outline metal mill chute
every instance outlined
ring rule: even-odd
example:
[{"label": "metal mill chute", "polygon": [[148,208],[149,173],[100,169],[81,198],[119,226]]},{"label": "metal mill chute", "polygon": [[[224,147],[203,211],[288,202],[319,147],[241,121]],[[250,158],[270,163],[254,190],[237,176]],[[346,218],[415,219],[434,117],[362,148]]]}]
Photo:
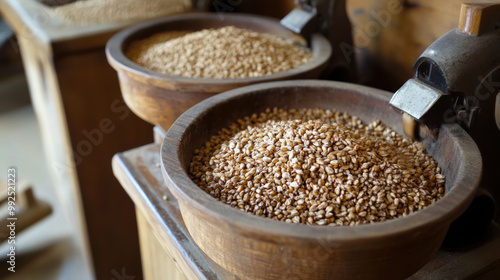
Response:
[{"label": "metal mill chute", "polygon": [[318,32],[324,35],[330,42],[332,49],[332,56],[327,70],[325,71],[327,79],[331,79],[354,82],[356,78],[354,58],[349,55],[345,50],[354,48],[351,24],[348,17],[346,9],[346,0],[297,0],[294,2],[300,6],[293,10],[281,20],[281,24],[290,30],[303,36],[306,40],[310,39],[311,34]]},{"label": "metal mill chute", "polygon": [[[480,149],[484,167],[480,186],[483,190],[479,192],[469,211],[469,220],[464,216],[454,224],[458,238],[473,238],[488,226],[495,213],[494,199],[500,203],[500,42],[500,4],[484,3],[486,4],[463,4],[460,13],[459,27],[447,33],[430,45],[417,60],[414,65],[415,76],[404,84],[392,97],[390,104],[404,113],[405,132],[408,136],[425,141],[433,141],[441,125],[452,122],[460,124],[474,140]],[[496,206],[496,222],[500,219],[499,211],[500,207]],[[472,228],[475,232],[466,233],[466,227]]]}]

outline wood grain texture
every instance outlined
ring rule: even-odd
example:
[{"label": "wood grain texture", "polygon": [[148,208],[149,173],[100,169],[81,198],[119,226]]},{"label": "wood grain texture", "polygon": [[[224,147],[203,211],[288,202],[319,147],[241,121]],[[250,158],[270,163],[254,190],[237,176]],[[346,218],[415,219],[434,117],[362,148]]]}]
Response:
[{"label": "wood grain texture", "polygon": [[107,53],[109,62],[118,72],[124,99],[133,112],[143,119],[166,130],[185,110],[204,99],[224,91],[247,85],[271,81],[304,78],[317,78],[325,67],[331,54],[331,47],[324,37],[318,34],[314,35],[311,42],[313,57],[308,63],[296,68],[271,75],[253,78],[231,79],[198,79],[172,76],[153,72],[134,63],[125,56],[124,52],[132,41],[146,37],[161,31],[176,30],[196,30],[220,27],[229,25],[272,34],[291,39],[295,35],[280,25],[278,20],[265,17],[230,14],[224,15],[222,22],[219,14],[185,14],[150,22],[127,29],[113,37],[107,45]]},{"label": "wood grain texture", "polygon": [[141,247],[141,254],[143,270],[143,279],[148,280],[160,280],[164,279],[175,280],[185,280],[186,278],[182,272],[177,267],[174,260],[170,256],[154,233],[154,226],[150,225],[142,213],[138,209],[136,214]]},{"label": "wood grain texture", "polygon": [[354,53],[358,56],[358,72],[360,73],[361,83],[391,91],[395,91],[414,75],[413,64],[420,55],[429,45],[447,32],[458,27],[462,3],[498,3],[498,0],[472,0],[468,1],[456,0],[439,1],[429,0],[353,0],[347,2],[349,15],[354,27],[353,32],[355,43]]},{"label": "wood grain texture", "polygon": [[217,201],[195,185],[189,178],[186,171],[194,151],[219,130],[242,117],[264,111],[267,107],[292,108],[327,108],[349,113],[368,123],[378,119],[402,134],[401,115],[388,105],[390,93],[370,88],[342,83],[306,80],[263,84],[238,89],[215,96],[198,104],[181,116],[168,131],[162,146],[162,168],[167,186],[178,200],[183,219],[193,239],[202,250],[219,265],[238,277],[249,279],[279,279],[285,271],[287,278],[297,277],[316,279],[399,279],[409,276],[427,263],[440,246],[451,222],[463,212],[470,203],[480,180],[481,168],[481,158],[477,147],[469,136],[457,125],[446,125],[442,127],[437,142],[428,143],[428,151],[437,161],[447,178],[447,194],[438,202],[412,215],[385,222],[351,227],[326,227],[288,224],[247,214]]},{"label": "wood grain texture", "polygon": [[[157,250],[163,250],[171,257],[176,260],[177,267],[183,272],[187,279],[236,279],[232,275],[216,264],[205,255],[190,237],[180,213],[177,201],[164,184],[159,164],[160,160],[159,153],[161,144],[151,144],[122,153],[116,154],[113,158],[113,170],[115,175],[136,205],[137,211],[141,213],[162,246]],[[155,268],[145,268],[146,272]]]},{"label": "wood grain texture", "polygon": [[[42,42],[36,38],[30,38],[18,35],[19,46],[23,60],[23,64],[29,87],[31,100],[40,129],[43,145],[50,171],[50,177],[55,187],[55,195],[60,198],[62,206],[68,216],[72,218],[74,229],[74,241],[83,253],[83,266],[90,270],[93,269],[88,240],[85,218],[83,214],[76,169],[73,162],[70,145],[64,111],[61,104],[61,97],[59,93],[57,79],[50,55],[47,54]],[[17,29],[26,27],[23,25],[13,25],[12,22],[18,23],[15,13],[11,13],[8,22]],[[0,2],[0,9],[5,12],[4,2]]]},{"label": "wood grain texture", "polygon": [[440,250],[432,260],[418,272],[407,279],[414,280],[424,279],[431,280],[454,279],[498,279],[500,271],[500,256],[498,253],[500,250],[500,226],[493,223],[488,232],[488,236],[483,242],[472,247],[459,250]]},{"label": "wood grain texture", "polygon": [[58,84],[61,94],[61,100],[65,115],[72,153],[78,178],[79,191],[82,199],[89,241],[97,277],[108,277],[113,269],[120,271],[124,266],[130,275],[141,275],[140,255],[134,205],[113,176],[110,163],[114,154],[152,141],[152,126],[137,118],[126,106],[122,99],[115,71],[107,63],[103,46],[99,49],[58,57],[54,62],[55,72],[58,78]]},{"label": "wood grain texture", "polygon": [[[151,249],[150,255],[176,255],[176,261],[180,270],[189,276],[192,270],[201,271],[202,275],[192,279],[237,279],[236,277],[226,272],[207,257],[194,242],[188,232],[180,214],[177,201],[173,195],[169,192],[158,167],[160,144],[151,144],[118,154],[113,158],[114,171],[124,188],[137,205],[138,216],[149,217],[148,227],[149,235],[153,234],[157,239],[158,245]],[[423,279],[435,280],[448,279],[496,279],[500,268],[500,228],[499,224],[492,224],[488,236],[483,242],[470,247],[454,250],[448,250],[440,249],[432,259],[417,272],[408,278],[412,280]],[[159,262],[143,262],[143,271],[162,271],[161,259]],[[143,245],[141,236],[141,249],[145,246],[149,247],[150,241]],[[141,226],[142,222],[139,222],[140,235],[142,236]],[[173,251],[184,252],[180,254],[169,253]],[[167,200],[162,200],[164,195],[167,195]],[[165,252],[152,252],[155,250],[162,250]]]},{"label": "wood grain texture", "polygon": [[461,6],[460,16],[458,30],[468,35],[476,36],[489,31],[500,28],[500,4],[482,3],[468,3]]}]

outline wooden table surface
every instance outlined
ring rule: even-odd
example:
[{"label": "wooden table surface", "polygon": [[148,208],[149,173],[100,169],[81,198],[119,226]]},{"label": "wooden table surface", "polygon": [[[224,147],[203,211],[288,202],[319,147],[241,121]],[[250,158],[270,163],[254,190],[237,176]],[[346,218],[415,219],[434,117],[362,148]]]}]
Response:
[{"label": "wooden table surface", "polygon": [[113,170],[116,176],[135,204],[137,211],[141,213],[152,228],[160,242],[174,259],[180,269],[188,279],[231,279],[229,274],[209,259],[204,254],[190,237],[180,214],[177,201],[169,191],[164,183],[161,172],[159,154],[160,144],[151,144],[123,153],[117,154],[113,159]]},{"label": "wooden table surface", "polygon": [[[237,279],[226,271],[209,259],[192,240],[183,222],[176,200],[168,190],[161,174],[160,159],[160,144],[151,144],[118,154],[113,159],[113,172],[134,202],[137,210],[145,219],[161,245],[173,259],[180,271],[189,279]],[[481,244],[472,248],[457,250],[440,250],[430,262],[408,279],[500,279],[500,227],[495,223],[491,228],[488,238]],[[148,264],[143,261],[143,270],[148,271]]]}]

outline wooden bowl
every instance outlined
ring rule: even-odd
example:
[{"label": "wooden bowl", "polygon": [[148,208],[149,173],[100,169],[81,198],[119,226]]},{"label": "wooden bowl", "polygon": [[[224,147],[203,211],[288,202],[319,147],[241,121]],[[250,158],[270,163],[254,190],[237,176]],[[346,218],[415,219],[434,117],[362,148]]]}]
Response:
[{"label": "wooden bowl", "polygon": [[456,124],[446,124],[441,127],[437,141],[427,145],[429,153],[435,158],[446,176],[446,194],[442,199],[422,210],[408,216],[378,223],[355,226],[314,226],[299,224],[289,224],[245,213],[216,200],[193,183],[188,176],[187,171],[194,150],[200,147],[213,135],[239,118],[276,106],[282,108],[321,108],[338,110],[357,116],[365,122],[380,120],[402,134],[401,114],[388,106],[391,93],[367,87],[338,82],[304,80],[260,84],[237,89],[206,99],[180,116],[166,134],[161,151],[163,175],[167,185],[178,201],[182,216],[190,234],[200,248],[215,262],[241,279],[402,279],[414,273],[426,263],[439,248],[452,221],[458,217],[469,205],[480,180],[482,166],[479,150],[468,134]]},{"label": "wooden bowl", "polygon": [[216,28],[231,25],[252,30],[263,33],[268,33],[291,39],[298,36],[282,26],[277,19],[253,15],[237,14],[218,14],[201,13],[176,15],[138,25],[124,30],[110,39],[106,47],[106,53],[110,64],[118,73],[122,94],[126,103],[136,115],[148,122],[160,126],[167,130],[179,115],[198,102],[215,94],[243,86],[272,81],[302,78],[317,78],[326,66],[332,51],[329,42],[321,34],[313,34],[310,45],[314,57],[308,63],[296,68],[271,75],[251,78],[229,79],[210,79],[190,78],[161,74],[142,67],[128,59],[125,54],[130,43],[162,31],[189,30],[195,31],[208,28]]}]

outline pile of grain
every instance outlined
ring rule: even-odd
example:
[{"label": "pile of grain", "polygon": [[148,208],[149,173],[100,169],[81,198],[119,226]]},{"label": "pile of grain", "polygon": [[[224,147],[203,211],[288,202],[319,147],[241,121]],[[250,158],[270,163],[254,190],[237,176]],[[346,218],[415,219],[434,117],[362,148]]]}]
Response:
[{"label": "pile of grain", "polygon": [[72,3],[60,6],[52,7],[51,10],[54,15],[63,19],[67,22],[74,25],[83,25],[107,23],[112,23],[154,18],[183,12],[191,9],[191,1],[187,0],[150,0],[146,1],[134,0],[80,0]]},{"label": "pile of grain", "polygon": [[143,40],[133,42],[129,48],[127,55],[131,60],[144,67],[156,72],[170,75],[195,78],[207,78],[222,79],[256,77],[268,75],[298,67],[308,62],[313,55],[310,50],[297,46],[286,40],[269,34],[264,34],[229,26],[224,28],[203,30],[186,34],[168,32],[157,34]]},{"label": "pile of grain", "polygon": [[200,149],[196,150],[189,171],[192,181],[218,200],[247,212],[285,222],[324,225],[354,225],[377,222],[407,215],[424,208],[433,203],[444,195],[444,178],[432,157],[426,154],[423,144],[404,138],[378,121],[365,126],[359,119],[345,114],[317,109],[283,111],[279,109],[268,110],[264,113],[241,119],[215,136]]}]

